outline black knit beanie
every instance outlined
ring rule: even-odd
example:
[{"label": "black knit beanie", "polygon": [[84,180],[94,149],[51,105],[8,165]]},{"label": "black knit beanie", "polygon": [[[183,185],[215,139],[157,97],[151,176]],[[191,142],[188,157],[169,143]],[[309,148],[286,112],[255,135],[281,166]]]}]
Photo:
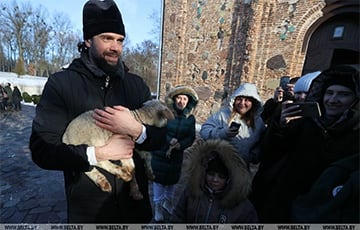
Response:
[{"label": "black knit beanie", "polygon": [[113,0],[90,0],[84,5],[83,12],[83,36],[84,40],[88,39],[94,36],[102,33],[109,32],[119,34],[125,36],[125,27],[123,23],[121,14],[116,4]]},{"label": "black knit beanie", "polygon": [[353,91],[355,94],[355,84],[351,77],[352,76],[337,76],[329,79],[325,82],[325,86],[324,88],[326,89],[332,85],[341,85],[346,87]]}]

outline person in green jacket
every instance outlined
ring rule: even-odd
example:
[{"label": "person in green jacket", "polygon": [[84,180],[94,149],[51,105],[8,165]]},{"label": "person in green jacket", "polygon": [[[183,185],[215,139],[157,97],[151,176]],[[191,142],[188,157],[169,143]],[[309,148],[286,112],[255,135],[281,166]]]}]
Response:
[{"label": "person in green jacket", "polygon": [[12,97],[12,101],[13,101],[14,108],[16,111],[21,110],[21,102],[23,98],[22,97],[21,93],[19,89],[16,85],[14,85]]},{"label": "person in green jacket", "polygon": [[12,108],[13,100],[13,91],[11,87],[11,83],[7,83],[5,87],[4,88],[5,91],[7,95],[7,100],[5,102],[5,108],[6,110],[10,110]]},{"label": "person in green jacket", "polygon": [[171,200],[173,199],[175,184],[179,181],[180,177],[184,150],[192,145],[195,139],[195,127],[196,121],[192,111],[196,106],[198,102],[198,95],[192,88],[184,86],[178,86],[169,91],[165,98],[166,103],[173,112],[175,117],[175,119],[168,121],[167,126],[166,145],[161,149],[152,152],[152,159],[151,163],[155,178],[153,184],[153,200],[155,208],[155,213],[154,218],[155,222],[164,222],[164,207],[171,215],[172,211],[172,204]]}]

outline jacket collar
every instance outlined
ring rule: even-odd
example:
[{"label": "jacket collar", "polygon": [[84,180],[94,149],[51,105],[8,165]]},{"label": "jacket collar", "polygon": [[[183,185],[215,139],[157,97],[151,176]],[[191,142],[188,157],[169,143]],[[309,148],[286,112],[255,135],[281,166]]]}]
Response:
[{"label": "jacket collar", "polygon": [[[82,52],[80,58],[84,65],[95,77],[99,77],[103,78],[107,76],[108,76],[108,74],[106,73],[101,69],[93,62],[89,56],[88,52]],[[109,74],[110,78],[116,77],[114,78],[123,78],[125,73],[125,70],[123,62],[121,60],[118,70],[112,75],[110,75]]]}]

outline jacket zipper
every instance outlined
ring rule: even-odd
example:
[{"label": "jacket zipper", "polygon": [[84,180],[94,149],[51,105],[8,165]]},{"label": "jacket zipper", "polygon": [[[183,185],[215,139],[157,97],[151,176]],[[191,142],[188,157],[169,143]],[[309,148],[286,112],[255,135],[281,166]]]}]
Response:
[{"label": "jacket zipper", "polygon": [[105,83],[105,87],[106,89],[109,85],[110,77],[108,76],[106,76]]},{"label": "jacket zipper", "polygon": [[210,201],[208,208],[207,213],[205,217],[205,223],[208,223],[209,221],[209,217],[212,210],[213,203],[214,199],[212,196],[212,194],[210,198],[209,199],[209,203]]}]

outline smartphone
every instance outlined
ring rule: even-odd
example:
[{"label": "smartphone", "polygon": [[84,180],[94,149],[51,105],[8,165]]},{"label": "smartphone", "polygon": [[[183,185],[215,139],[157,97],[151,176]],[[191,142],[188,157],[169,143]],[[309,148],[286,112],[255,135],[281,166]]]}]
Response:
[{"label": "smartphone", "polygon": [[280,85],[285,92],[287,88],[287,83],[288,85],[290,81],[290,77],[288,76],[282,76],[280,79],[279,87]]},{"label": "smartphone", "polygon": [[302,112],[301,111],[301,116],[308,117],[320,117],[321,115],[321,111],[318,103],[316,102],[297,102],[293,103],[290,103],[286,106],[299,105]]},{"label": "smartphone", "polygon": [[241,125],[239,125],[241,124],[236,122],[232,122],[231,121],[230,128],[236,127],[234,128],[239,129]]}]

